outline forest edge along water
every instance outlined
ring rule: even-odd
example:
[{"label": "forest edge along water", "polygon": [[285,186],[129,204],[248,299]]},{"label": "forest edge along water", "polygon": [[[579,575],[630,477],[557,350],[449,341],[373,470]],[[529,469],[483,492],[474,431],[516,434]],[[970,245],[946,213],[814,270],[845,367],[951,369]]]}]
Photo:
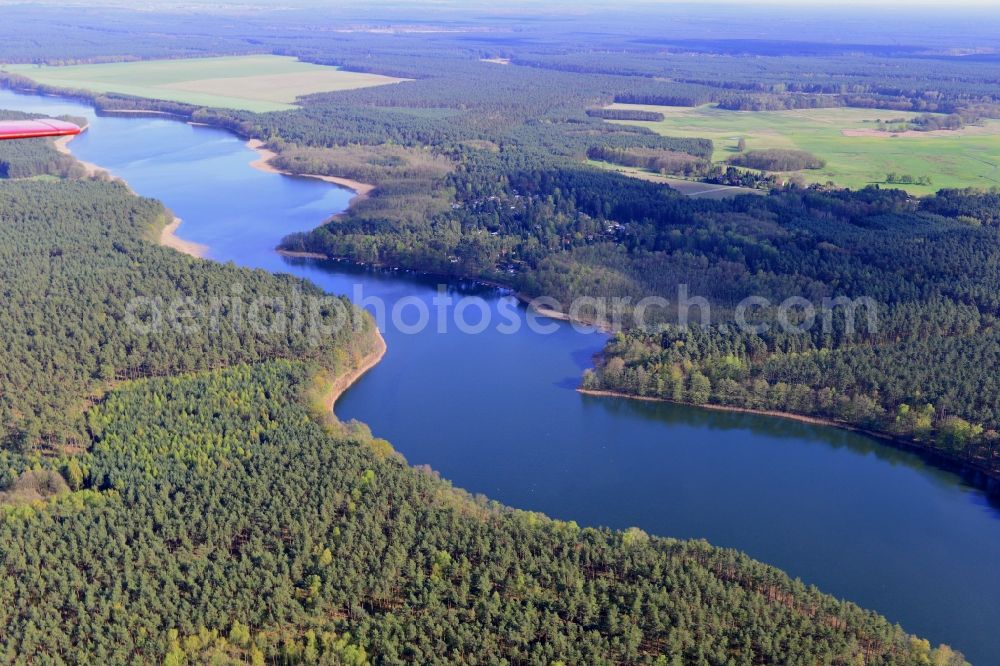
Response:
[{"label": "forest edge along water", "polygon": [[[428,464],[457,485],[516,507],[587,525],[634,526],[665,536],[706,539],[719,546],[738,548],[829,592],[878,611],[912,631],[963,650],[973,663],[990,663],[1000,651],[1000,578],[992,565],[1000,548],[1000,514],[984,494],[919,458],[856,433],[757,415],[577,394],[581,376],[606,339],[602,334],[584,335],[565,323],[552,323],[553,332],[544,336],[523,328],[515,334],[405,333],[389,327],[383,330],[388,348],[379,364],[361,377],[337,401],[337,417],[367,422],[377,436],[387,439],[413,464]],[[74,154],[124,178],[141,195],[159,198],[184,221],[180,235],[207,248],[206,257],[308,278],[331,293],[380,298],[391,304],[408,298],[430,304],[439,295],[437,278],[307,258],[279,257],[273,249],[285,234],[313,227],[347,205],[352,195],[315,179],[289,178],[246,168],[255,157],[243,140],[217,129],[138,115],[99,117],[77,102],[0,92],[0,108],[88,116],[92,128],[71,145]],[[495,314],[515,297],[473,282],[447,284],[448,295],[478,298]]]},{"label": "forest edge along water", "polygon": [[247,142],[247,147],[254,151],[260,157],[249,164],[253,167],[267,173],[314,178],[332,184],[352,190],[356,195],[350,200],[349,205],[353,205],[367,197],[375,189],[374,185],[343,177],[315,174],[296,174],[278,169],[271,164],[271,161],[277,154],[266,148],[266,143],[256,139],[252,139]]},{"label": "forest edge along water", "polygon": [[711,411],[756,415],[769,418],[781,419],[829,428],[834,428],[860,434],[887,446],[897,448],[917,455],[938,467],[961,476],[964,482],[987,493],[991,502],[1000,505],[1000,481],[992,473],[918,445],[906,439],[853,425],[849,422],[776,410],[758,409],[710,403],[695,403],[656,397],[637,395],[611,390],[581,388],[576,389],[579,394],[600,398],[609,398],[675,405]]},{"label": "forest edge along water", "polygon": [[[181,219],[174,216],[161,229],[157,241],[162,245],[196,258],[204,258],[208,249],[205,246],[182,239],[177,233],[182,223]],[[58,138],[54,140],[54,145],[59,152],[66,155],[72,155],[69,145],[71,141],[79,135],[72,135]],[[100,174],[109,174],[107,170],[100,166],[77,159],[84,168],[85,172],[90,178]],[[81,128],[84,133],[89,129],[89,124]]]}]

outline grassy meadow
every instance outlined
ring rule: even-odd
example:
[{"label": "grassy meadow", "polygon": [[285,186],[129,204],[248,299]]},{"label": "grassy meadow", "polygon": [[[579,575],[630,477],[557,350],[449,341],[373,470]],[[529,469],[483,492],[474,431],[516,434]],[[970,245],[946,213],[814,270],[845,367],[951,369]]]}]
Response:
[{"label": "grassy meadow", "polygon": [[932,178],[931,186],[895,185],[917,194],[927,194],[946,187],[1000,187],[1000,121],[989,121],[957,131],[892,133],[874,131],[878,119],[885,121],[914,117],[913,113],[888,110],[843,108],[758,112],[742,112],[723,110],[714,106],[678,107],[616,104],[610,108],[637,109],[661,112],[665,118],[660,122],[610,121],[647,127],[665,136],[711,138],[715,144],[714,160],[721,162],[736,154],[739,138],[745,139],[747,150],[776,148],[805,150],[827,161],[823,169],[798,172],[809,182],[834,182],[842,186],[858,188],[874,183],[885,185],[886,175],[891,172]]},{"label": "grassy meadow", "polygon": [[260,112],[293,109],[298,97],[314,93],[338,91],[395,83],[402,80],[378,75],[343,71],[337,68],[301,62],[293,57],[265,55],[143,61],[89,65],[60,66],[4,65],[3,70],[26,76],[42,84],[106,93],[110,92],[148,98],[173,101],[202,106],[238,109]]}]

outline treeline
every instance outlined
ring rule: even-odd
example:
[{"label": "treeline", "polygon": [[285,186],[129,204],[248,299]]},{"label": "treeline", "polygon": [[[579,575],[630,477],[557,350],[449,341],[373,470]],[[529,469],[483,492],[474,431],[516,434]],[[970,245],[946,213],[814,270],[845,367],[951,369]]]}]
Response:
[{"label": "treeline", "polygon": [[733,166],[715,165],[702,177],[705,182],[730,186],[764,190],[770,190],[778,186],[778,180],[775,175],[761,172],[737,168]]},{"label": "treeline", "polygon": [[596,109],[587,109],[587,116],[609,120],[640,121],[660,122],[664,120],[664,115],[659,112],[634,109],[623,109],[600,108]]},{"label": "treeline", "polygon": [[779,94],[746,93],[744,94],[729,94],[719,99],[718,108],[734,111],[744,111],[757,112],[840,107],[846,105],[843,98],[831,96],[791,93]]},{"label": "treeline", "polygon": [[983,118],[977,113],[953,113],[948,115],[936,114],[922,114],[918,116],[909,118],[903,117],[877,121],[876,128],[879,131],[892,133],[910,131],[936,131],[940,130],[953,131],[963,129],[966,125],[978,122]]},{"label": "treeline", "polygon": [[976,122],[979,118],[975,115],[968,117],[955,113],[954,114],[944,115],[923,114],[915,118],[911,122],[915,129],[922,131],[949,130],[957,130],[961,129],[971,122]]},{"label": "treeline", "polygon": [[[682,152],[645,149],[618,149],[602,146],[588,149],[588,158],[613,164],[641,169],[660,174],[701,180],[708,183],[755,189],[769,190],[777,186],[777,179],[775,175],[733,166],[714,164],[706,158],[699,158]],[[753,169],[762,169],[756,165]]]},{"label": "treeline", "polygon": [[933,184],[933,180],[930,176],[924,175],[916,176],[909,174],[902,174],[895,172],[889,172],[886,176],[885,182],[888,184],[903,184],[929,186]]},{"label": "treeline", "polygon": [[697,106],[715,101],[715,96],[706,91],[701,91],[697,95],[687,94],[682,90],[680,91],[640,92],[620,93],[614,96],[614,103],[660,106],[667,106],[690,107]]},{"label": "treeline", "polygon": [[[588,156],[593,150],[597,155],[602,153],[612,156],[616,153],[641,152],[652,153],[656,152],[673,154],[684,153],[704,161],[710,160],[714,150],[713,140],[707,139],[676,137],[658,137],[658,140],[653,140],[646,134],[635,134],[627,132],[605,132],[592,134],[591,143],[587,150]],[[598,145],[593,145],[593,141],[600,141]]]},{"label": "treeline", "polygon": [[824,160],[806,151],[783,149],[762,149],[748,151],[728,158],[730,163],[737,166],[765,171],[790,171],[822,169],[826,164]]},{"label": "treeline", "polygon": [[[976,313],[965,312],[966,321],[974,336],[961,329],[951,332],[930,329],[916,330],[887,325],[877,339],[835,342],[733,332],[732,328],[670,327],[650,332],[630,331],[609,344],[602,367],[584,377],[583,387],[698,404],[711,404],[822,417],[896,436],[994,474],[1000,473],[997,385],[989,369],[1000,360],[997,354],[1000,342],[994,321],[980,322]],[[890,315],[910,324],[919,317],[931,315],[956,316],[942,303]],[[961,378],[939,376],[948,372],[961,372]],[[890,334],[902,339],[883,342]]]},{"label": "treeline", "polygon": [[679,175],[687,177],[700,177],[705,175],[711,167],[711,163],[707,159],[696,157],[687,153],[675,151],[660,151],[645,149],[619,149],[602,146],[596,146],[588,150],[588,158],[625,166],[638,168],[669,175]]}]

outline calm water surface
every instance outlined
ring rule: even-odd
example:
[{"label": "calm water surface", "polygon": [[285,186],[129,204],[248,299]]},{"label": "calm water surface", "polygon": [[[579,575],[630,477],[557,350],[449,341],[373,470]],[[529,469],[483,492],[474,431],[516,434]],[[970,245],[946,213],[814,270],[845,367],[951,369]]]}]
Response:
[{"label": "calm water surface", "polygon": [[[979,491],[964,486],[956,476],[928,466],[919,457],[890,449],[857,434],[765,417],[721,413],[676,406],[580,396],[573,389],[605,339],[559,323],[552,334],[541,335],[526,328],[507,336],[493,330],[477,335],[431,330],[413,336],[385,326],[389,350],[383,362],[345,395],[337,407],[338,416],[364,421],[415,464],[428,464],[457,485],[515,506],[590,525],[637,526],[659,535],[707,539],[717,545],[738,548],[830,593],[879,611],[908,630],[960,648],[976,664],[1000,662],[1000,514]],[[310,228],[347,205],[351,193],[318,181],[265,174],[247,166],[256,156],[230,133],[161,119],[98,117],[80,103],[0,92],[0,108],[89,116],[93,128],[70,145],[77,157],[107,167],[141,194],[160,199],[184,220],[180,236],[209,246],[211,259],[307,277],[331,293],[381,297],[390,305],[406,297],[430,304],[437,291],[435,281],[401,273],[368,272],[332,262],[284,259],[272,251],[284,234]],[[453,292],[478,295],[493,314],[511,298],[471,284],[451,286]]]}]

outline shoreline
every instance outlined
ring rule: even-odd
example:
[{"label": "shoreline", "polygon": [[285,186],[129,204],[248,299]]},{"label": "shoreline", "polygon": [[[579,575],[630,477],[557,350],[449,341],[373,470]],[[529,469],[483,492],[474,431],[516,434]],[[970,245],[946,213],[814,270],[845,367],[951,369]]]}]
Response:
[{"label": "shoreline", "polygon": [[330,258],[323,254],[314,252],[285,250],[279,248],[274,251],[281,256],[289,258],[324,260],[329,260]]},{"label": "shoreline", "polygon": [[180,218],[173,216],[171,222],[164,226],[161,230],[157,240],[159,245],[170,248],[192,257],[200,259],[206,259],[209,250],[208,246],[191,241],[183,239],[176,234],[182,223]]},{"label": "shoreline", "polygon": [[729,413],[755,415],[770,418],[775,418],[851,432],[868,437],[884,445],[916,454],[924,458],[928,463],[956,474],[985,492],[988,496],[1000,496],[1000,476],[971,462],[957,459],[944,452],[925,446],[917,442],[896,436],[890,433],[872,430],[834,419],[772,410],[758,409],[709,403],[699,404],[649,396],[634,395],[621,392],[598,389],[587,389],[578,387],[576,393],[593,397],[608,397],[689,407]]},{"label": "shoreline", "polygon": [[[574,317],[567,313],[544,305],[540,305],[533,303],[536,299],[520,292],[516,292],[512,295],[528,309],[544,317],[560,321],[564,321],[576,326],[580,326],[588,328],[592,328],[606,335],[611,335],[615,332],[613,326],[605,321],[599,321],[595,319]],[[494,285],[509,290],[511,288],[500,285]]]},{"label": "shoreline", "polygon": [[149,109],[98,109],[98,112],[103,115],[135,115],[158,116],[164,116],[179,119],[183,119],[187,116],[178,113]]},{"label": "shoreline", "polygon": [[891,436],[870,431],[854,426],[848,423],[826,418],[803,415],[787,412],[723,405],[712,403],[694,403],[650,396],[635,395],[617,391],[598,389],[587,389],[580,387],[575,390],[579,393],[594,397],[613,397],[639,401],[661,403],[700,408],[716,411],[751,414],[785,419],[815,425],[834,427],[850,430],[885,439],[891,438]]},{"label": "shoreline", "polygon": [[[171,221],[164,225],[156,239],[159,245],[170,248],[192,257],[204,259],[207,255],[209,249],[207,246],[180,238],[176,233],[182,223],[181,219],[169,213]],[[70,142],[80,135],[71,135],[56,138],[53,143],[56,150],[61,154],[71,157],[84,168],[86,178],[103,177],[114,178],[112,174],[105,168],[95,164],[81,160],[73,154],[69,147]],[[138,196],[128,183],[122,179],[118,179],[128,187],[129,191]],[[89,124],[81,129],[81,133],[89,130]]]},{"label": "shoreline", "polygon": [[[74,135],[64,136],[54,139],[53,144],[57,152],[72,158],[84,168],[86,176],[92,178],[104,174],[110,177],[111,175],[108,170],[95,164],[81,160],[74,155],[69,148],[69,143],[80,135]],[[81,128],[81,134],[89,129],[89,124]]]},{"label": "shoreline", "polygon": [[[317,179],[352,191],[356,194],[350,199],[347,208],[368,198],[377,185],[342,177],[313,174],[299,174],[276,168],[270,162],[278,154],[265,147],[265,143],[258,139],[249,139],[245,145],[257,154],[258,158],[250,163],[250,166],[263,172],[293,177],[300,177]],[[342,215],[347,209],[332,216]]]},{"label": "shoreline", "polygon": [[375,347],[367,354],[360,359],[354,369],[347,373],[332,377],[332,381],[323,394],[322,402],[325,412],[335,416],[334,409],[337,402],[342,396],[348,390],[366,374],[380,363],[387,351],[387,344],[381,332],[373,321]]},{"label": "shoreline", "polygon": [[594,329],[610,336],[616,331],[611,324],[587,318],[575,318],[568,314],[556,309],[533,303],[537,299],[515,290],[512,286],[482,277],[449,275],[399,266],[361,263],[342,257],[332,256],[317,252],[289,250],[279,248],[275,251],[280,255],[288,258],[343,262],[355,266],[364,266],[386,271],[397,270],[419,275],[436,277],[449,283],[460,281],[472,281],[480,285],[508,292],[529,310],[543,317],[572,324],[576,326]]}]

